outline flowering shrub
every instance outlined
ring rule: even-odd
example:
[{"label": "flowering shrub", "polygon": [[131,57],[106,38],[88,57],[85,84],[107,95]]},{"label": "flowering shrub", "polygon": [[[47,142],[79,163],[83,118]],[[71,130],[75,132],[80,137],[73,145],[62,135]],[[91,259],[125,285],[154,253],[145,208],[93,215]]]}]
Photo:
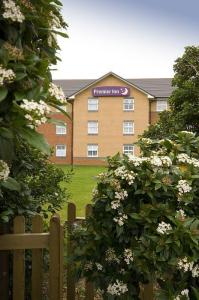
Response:
[{"label": "flowering shrub", "polygon": [[[22,153],[21,158],[17,157],[20,145],[27,145],[27,152],[32,154],[29,150],[30,145],[45,153],[50,154],[50,150],[49,146],[42,135],[37,132],[37,127],[42,124],[50,120],[50,107],[54,107],[61,110],[59,106],[67,103],[63,93],[60,88],[52,84],[51,71],[51,67],[58,62],[57,51],[60,49],[56,40],[57,35],[67,36],[64,32],[67,26],[60,13],[62,4],[59,0],[49,1],[21,0],[1,0],[0,3],[0,196],[1,200],[0,211],[0,221],[6,218],[1,218],[2,215],[11,216],[16,209],[20,212],[24,212],[26,207],[31,207],[32,195],[31,186],[28,192],[28,186],[23,182],[18,182],[20,172],[19,165],[15,165],[15,161],[18,160],[25,164]],[[33,157],[28,168],[34,168]],[[26,199],[23,201],[15,201],[18,199]],[[24,193],[24,183],[27,187]],[[11,196],[15,194],[15,199]],[[26,210],[31,212],[31,208]],[[9,170],[9,176],[7,176]]]},{"label": "flowering shrub", "polygon": [[107,172],[99,175],[97,187],[93,194],[93,214],[83,228],[75,227],[73,236],[75,244],[75,258],[81,274],[93,282],[102,291],[104,299],[139,299],[139,283],[146,283],[152,280],[156,285],[157,299],[170,300],[199,299],[199,206],[199,138],[188,132],[181,132],[171,140],[152,141],[147,139],[139,141],[143,154],[139,157],[117,155],[109,160],[109,166]]}]

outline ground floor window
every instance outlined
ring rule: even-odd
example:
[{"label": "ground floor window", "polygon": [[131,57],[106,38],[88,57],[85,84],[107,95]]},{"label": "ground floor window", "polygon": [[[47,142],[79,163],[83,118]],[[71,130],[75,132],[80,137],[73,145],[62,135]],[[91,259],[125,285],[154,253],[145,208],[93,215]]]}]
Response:
[{"label": "ground floor window", "polygon": [[66,157],[66,145],[56,145],[56,157]]},{"label": "ground floor window", "polygon": [[96,144],[90,144],[88,145],[87,146],[87,156],[90,157],[98,157],[98,145]]},{"label": "ground floor window", "polygon": [[123,154],[127,155],[131,155],[129,154],[134,155],[134,145],[130,144],[124,144],[123,147]]}]

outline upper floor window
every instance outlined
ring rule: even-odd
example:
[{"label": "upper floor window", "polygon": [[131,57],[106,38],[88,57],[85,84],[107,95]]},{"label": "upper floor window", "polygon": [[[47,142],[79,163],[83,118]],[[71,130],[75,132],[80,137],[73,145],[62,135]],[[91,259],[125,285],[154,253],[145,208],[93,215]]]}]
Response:
[{"label": "upper floor window", "polygon": [[134,122],[132,121],[124,121],[123,124],[123,134],[134,134]]},{"label": "upper floor window", "polygon": [[98,134],[98,121],[88,121],[88,134]]},{"label": "upper floor window", "polygon": [[98,99],[96,98],[91,98],[93,99],[88,99],[88,111],[98,111]]},{"label": "upper floor window", "polygon": [[64,125],[56,125],[56,134],[59,135],[65,135],[67,133],[67,129],[66,124]]},{"label": "upper floor window", "polygon": [[98,145],[96,144],[90,144],[88,145],[87,146],[87,156],[90,157],[98,157]]},{"label": "upper floor window", "polygon": [[66,157],[66,145],[56,145],[56,157]]},{"label": "upper floor window", "polygon": [[124,144],[123,147],[123,154],[127,155],[131,155],[129,154],[134,155],[134,145],[130,144]]},{"label": "upper floor window", "polygon": [[165,110],[167,110],[167,100],[157,100],[156,105],[156,110],[157,112],[161,112]]},{"label": "upper floor window", "polygon": [[132,98],[127,98],[123,99],[123,110],[126,111],[133,111],[134,109],[134,99]]}]

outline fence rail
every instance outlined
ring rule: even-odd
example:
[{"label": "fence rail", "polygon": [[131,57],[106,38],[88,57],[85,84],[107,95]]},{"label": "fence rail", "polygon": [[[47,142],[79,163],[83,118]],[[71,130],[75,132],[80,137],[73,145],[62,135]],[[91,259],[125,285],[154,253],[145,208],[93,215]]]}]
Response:
[{"label": "fence rail", "polygon": [[[8,233],[7,230],[0,228],[0,300],[8,300],[9,278],[8,253],[13,253],[13,284],[12,288],[13,300],[25,300],[25,249],[32,249],[32,262],[31,295],[31,300],[42,300],[43,265],[43,249],[48,248],[49,250],[49,291],[48,300],[58,300],[63,299],[63,272],[64,264],[63,260],[64,244],[64,230],[58,215],[54,215],[50,221],[49,232],[43,232],[43,221],[41,216],[37,215],[32,218],[32,232],[25,232],[25,219],[21,216],[15,217],[13,225],[13,233]],[[92,209],[91,205],[87,205],[85,211],[85,218],[80,218],[76,216],[76,206],[72,203],[68,203],[67,230],[67,256],[69,256],[73,253],[74,249],[73,243],[70,239],[70,234],[75,222],[82,222],[92,214]],[[66,267],[66,288],[67,300],[75,300],[77,283],[73,273],[74,265],[68,260]],[[150,285],[143,286],[140,297],[141,300],[153,300],[153,287],[151,283]],[[94,290],[92,282],[85,282],[85,300],[94,300]]]}]

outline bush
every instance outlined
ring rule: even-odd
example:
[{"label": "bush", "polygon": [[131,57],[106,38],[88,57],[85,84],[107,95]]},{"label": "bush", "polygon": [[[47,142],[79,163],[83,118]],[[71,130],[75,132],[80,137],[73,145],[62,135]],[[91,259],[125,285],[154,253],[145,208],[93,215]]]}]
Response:
[{"label": "bush", "polygon": [[199,137],[196,138],[194,134],[189,132],[182,132],[173,136],[173,140],[153,141],[149,139],[141,139],[140,144],[143,154],[139,157],[117,155],[109,160],[109,167],[107,172],[98,176],[99,181],[93,197],[93,215],[82,228],[76,227],[73,234],[75,245],[75,259],[79,273],[95,283],[96,287],[102,291],[104,299],[139,299],[139,283],[155,282],[157,287],[157,299],[166,300],[198,299],[199,292],[198,288],[199,282],[199,177]]}]

